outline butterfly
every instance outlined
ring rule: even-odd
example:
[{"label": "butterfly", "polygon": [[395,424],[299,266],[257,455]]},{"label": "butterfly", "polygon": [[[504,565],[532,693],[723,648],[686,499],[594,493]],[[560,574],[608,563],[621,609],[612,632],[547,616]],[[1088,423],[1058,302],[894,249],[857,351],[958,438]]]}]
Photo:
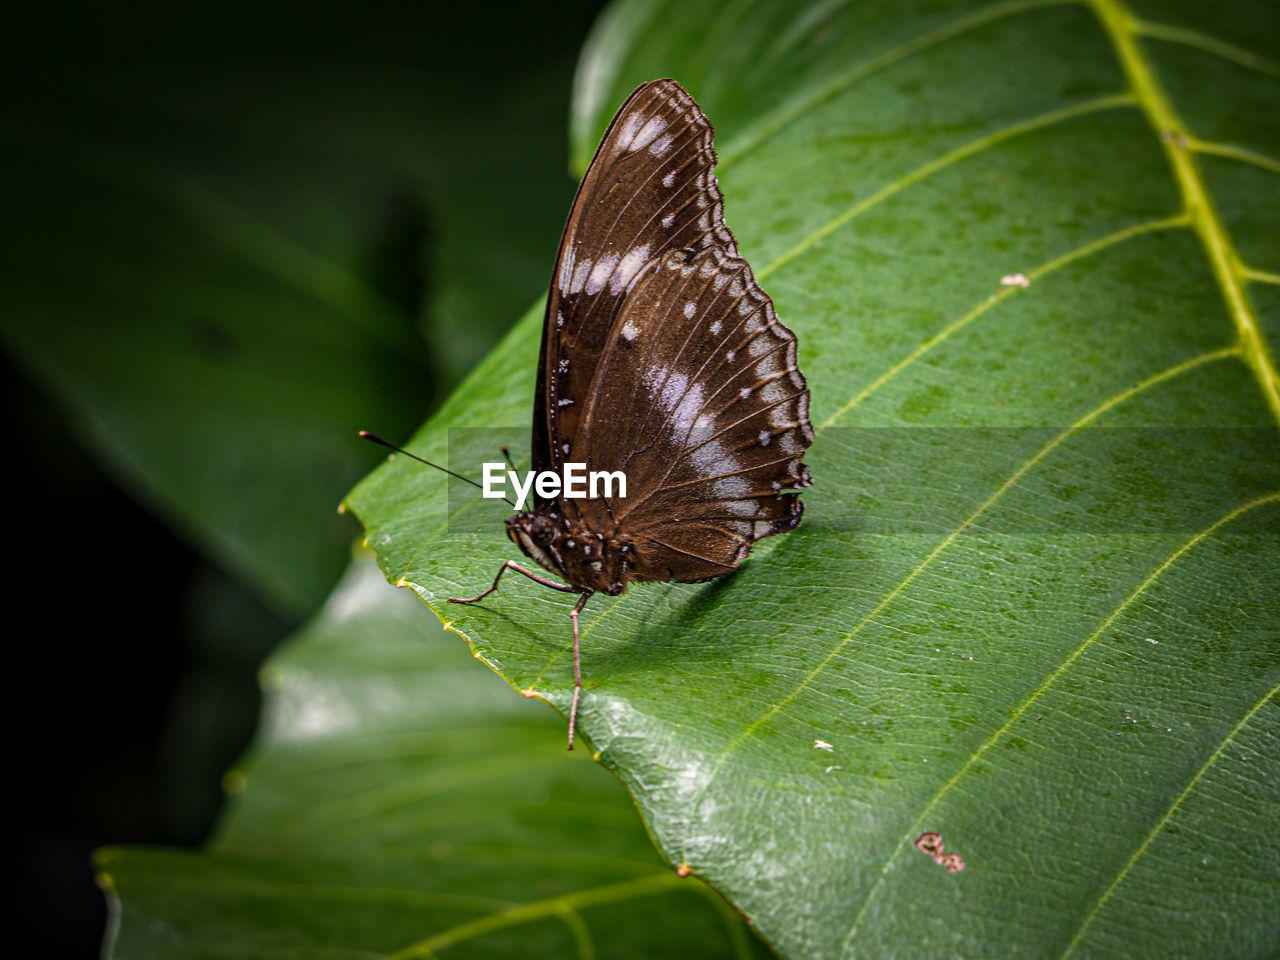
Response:
[{"label": "butterfly", "polygon": [[526,556],[565,581],[561,583],[508,559],[483,593],[449,602],[476,603],[495,591],[508,569],[555,590],[580,594],[571,615],[575,685],[569,720],[568,747],[572,749],[582,683],[578,617],[593,594],[619,595],[635,580],[702,582],[734,571],[757,539],[796,528],[804,508],[795,493],[812,482],[800,457],[813,440],[806,381],[797,366],[796,336],[781,322],[724,222],[711,124],[691,96],[675,80],[659,79],[637,87],[612,120],[577,192],[559,247],[545,313],[533,413],[532,465],[535,472],[560,471],[568,462],[584,463],[588,471],[623,472],[627,496],[535,497],[533,508],[508,518],[506,532]]}]

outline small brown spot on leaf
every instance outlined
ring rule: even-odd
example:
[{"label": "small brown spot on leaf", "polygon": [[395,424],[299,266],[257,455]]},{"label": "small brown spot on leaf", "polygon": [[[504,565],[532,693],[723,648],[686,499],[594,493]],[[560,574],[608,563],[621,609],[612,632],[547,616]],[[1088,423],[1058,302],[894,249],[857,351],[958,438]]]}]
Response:
[{"label": "small brown spot on leaf", "polygon": [[944,867],[951,873],[961,872],[965,868],[965,864],[961,856],[954,852],[944,852],[943,838],[940,834],[932,832],[924,832],[912,843],[917,848],[930,857],[938,864]]}]

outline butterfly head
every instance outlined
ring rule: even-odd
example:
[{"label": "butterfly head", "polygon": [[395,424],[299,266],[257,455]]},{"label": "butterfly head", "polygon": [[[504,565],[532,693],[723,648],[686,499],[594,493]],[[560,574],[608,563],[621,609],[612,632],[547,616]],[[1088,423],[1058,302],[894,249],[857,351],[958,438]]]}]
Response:
[{"label": "butterfly head", "polygon": [[563,516],[553,501],[535,511],[518,513],[507,520],[508,537],[529,557],[545,568],[559,574],[573,586],[610,595],[621,594],[626,585],[630,546],[610,540]]}]

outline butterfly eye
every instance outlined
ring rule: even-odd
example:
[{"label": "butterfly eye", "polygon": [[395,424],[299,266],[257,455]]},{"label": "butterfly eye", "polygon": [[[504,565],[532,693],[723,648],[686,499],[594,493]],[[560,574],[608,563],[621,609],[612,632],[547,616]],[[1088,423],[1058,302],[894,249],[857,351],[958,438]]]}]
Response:
[{"label": "butterfly eye", "polygon": [[544,517],[540,516],[534,518],[530,528],[530,535],[535,542],[541,546],[549,545],[555,537],[556,530],[554,524]]}]

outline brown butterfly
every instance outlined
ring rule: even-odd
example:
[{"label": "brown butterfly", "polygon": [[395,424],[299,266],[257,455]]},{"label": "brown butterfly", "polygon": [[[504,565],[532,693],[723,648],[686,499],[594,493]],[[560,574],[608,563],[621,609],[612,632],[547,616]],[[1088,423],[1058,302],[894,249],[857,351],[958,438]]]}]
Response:
[{"label": "brown butterfly", "polygon": [[562,237],[546,309],[533,417],[532,470],[560,472],[566,462],[584,463],[588,471],[622,471],[626,478],[626,497],[535,499],[534,508],[507,520],[507,535],[532,559],[567,582],[555,582],[509,559],[484,593],[450,602],[474,603],[493,593],[508,568],[552,589],[581,594],[571,613],[575,680],[568,739],[572,750],[580,690],[579,614],[594,592],[617,596],[634,580],[697,582],[733,572],[759,538],[795,528],[803,508],[794,491],[811,483],[800,456],[813,440],[806,380],[797,368],[795,336],[780,321],[724,223],[710,123],[690,95],[674,80],[661,79],[639,86],[616,113],[579,188]]}]

